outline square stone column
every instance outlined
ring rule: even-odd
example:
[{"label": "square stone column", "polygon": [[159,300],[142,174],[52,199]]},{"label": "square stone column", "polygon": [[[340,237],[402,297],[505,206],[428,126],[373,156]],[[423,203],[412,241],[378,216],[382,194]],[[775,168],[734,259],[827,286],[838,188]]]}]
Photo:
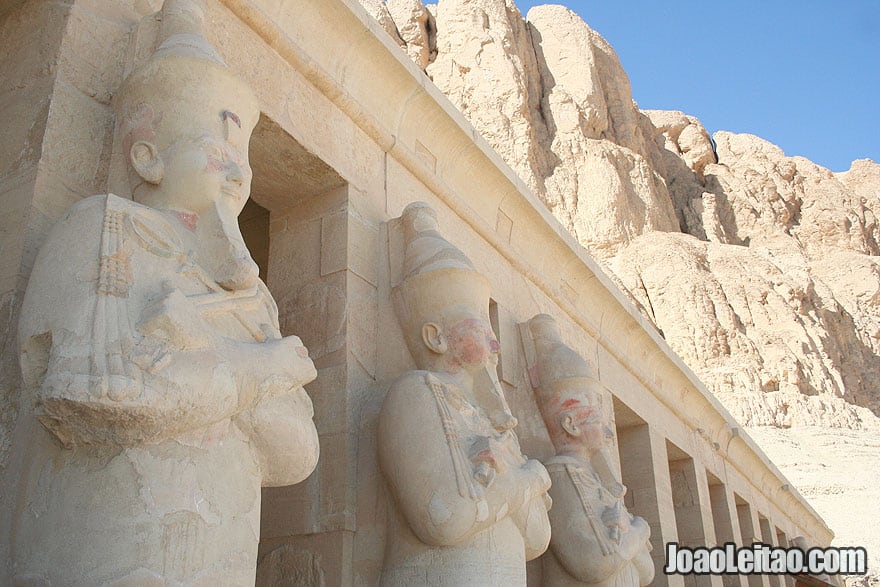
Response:
[{"label": "square stone column", "polygon": [[632,512],[645,518],[651,527],[652,554],[656,571],[654,584],[660,586],[666,585],[680,587],[684,586],[684,577],[676,575],[668,576],[663,573],[666,562],[665,543],[678,541],[665,437],[645,422],[617,429],[620,456],[622,480],[628,489],[626,500],[627,508]]},{"label": "square stone column", "polygon": [[[742,540],[741,544],[745,547],[750,546],[756,542],[761,542],[757,512],[749,503],[739,496],[735,494],[737,514],[741,532]],[[748,575],[748,581],[749,587],[770,587],[769,575]]]},{"label": "square stone column", "polygon": [[[678,538],[681,545],[691,547],[714,546],[716,542],[709,493],[709,488],[704,469],[700,467],[699,472],[693,458],[673,444],[667,441],[666,445],[669,462],[669,469]],[[722,581],[720,576],[704,575],[689,575],[684,577],[685,586],[711,587],[721,587]]]},{"label": "square stone column", "polygon": [[[716,538],[716,544],[721,545],[731,542],[739,546],[741,541],[741,535],[733,495],[721,481],[712,474],[707,472],[708,486]],[[721,577],[724,587],[746,587],[747,583],[746,577],[742,575],[725,575]]]},{"label": "square stone column", "polygon": [[[788,537],[786,533],[777,526],[775,529],[777,540],[777,545],[782,548],[787,548],[790,546]],[[785,587],[795,587],[795,580],[793,576],[789,575],[785,575],[782,577]]]},{"label": "square stone column", "polygon": [[[771,526],[769,519],[759,513],[758,518],[761,537],[765,543],[771,546],[778,546],[777,537]],[[783,575],[771,575],[768,577],[772,587],[783,587]]]}]

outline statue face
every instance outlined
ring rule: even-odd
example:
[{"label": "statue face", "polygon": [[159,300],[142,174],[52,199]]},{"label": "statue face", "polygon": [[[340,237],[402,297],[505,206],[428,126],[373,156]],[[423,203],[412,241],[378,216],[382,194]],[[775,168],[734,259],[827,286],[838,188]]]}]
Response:
[{"label": "statue face", "polygon": [[468,317],[454,323],[447,332],[449,365],[471,372],[478,372],[490,366],[494,368],[497,363],[500,350],[500,345],[491,326],[485,319],[476,317]]},{"label": "statue face", "polygon": [[[599,451],[610,443],[612,436],[609,426],[605,423],[601,407],[601,402],[593,391],[575,387],[569,393],[565,393],[563,397],[568,396],[559,406],[559,419],[561,427],[559,433],[563,436],[559,440],[565,445],[577,445],[587,449],[591,453]],[[576,387],[582,384],[572,382]]]},{"label": "statue face", "polygon": [[166,195],[165,201],[172,202],[181,209],[198,214],[213,206],[231,212],[237,217],[249,197],[252,172],[245,152],[243,153],[219,134],[204,134],[197,139],[183,138],[175,142],[162,153],[165,173],[160,186]]},{"label": "statue face", "polygon": [[577,440],[592,451],[597,451],[603,448],[608,442],[606,431],[606,427],[598,410],[589,405],[578,408],[575,413],[575,419],[578,426],[579,434]]}]

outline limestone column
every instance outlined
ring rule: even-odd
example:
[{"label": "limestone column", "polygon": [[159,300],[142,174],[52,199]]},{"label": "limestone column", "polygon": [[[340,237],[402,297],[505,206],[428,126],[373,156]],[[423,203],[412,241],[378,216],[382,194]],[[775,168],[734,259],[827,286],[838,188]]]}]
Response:
[{"label": "limestone column", "polygon": [[[762,541],[771,546],[778,546],[777,538],[775,534],[772,530],[770,522],[766,517],[759,515],[759,524]],[[769,575],[768,577],[772,587],[783,587],[782,575]]]},{"label": "limestone column", "polygon": [[[742,546],[749,546],[756,542],[760,542],[760,538],[758,535],[758,522],[757,513],[751,505],[743,499],[737,496],[737,515],[741,531],[742,541]],[[749,587],[770,587],[770,582],[767,575],[748,575],[748,581]]]},{"label": "limestone column", "polygon": [[[710,547],[718,544],[718,540],[715,531],[714,514],[710,497],[710,491],[705,469],[700,466],[699,470],[694,470],[694,480],[696,484],[699,507],[697,513],[703,529],[703,535],[705,540],[703,544]],[[710,585],[713,587],[722,587],[724,583],[722,576],[709,575],[709,576],[698,577],[697,585]]]},{"label": "limestone column", "polygon": [[[782,530],[776,527],[777,544],[783,548],[787,548],[790,546],[788,537],[786,533]],[[783,584],[787,587],[795,587],[795,580],[793,576],[789,575],[783,575]]]},{"label": "limestone column", "polygon": [[[716,538],[716,544],[721,545],[731,541],[739,546],[741,534],[739,528],[735,505],[732,494],[720,480],[709,474],[709,481],[708,485]],[[726,575],[721,577],[723,585],[727,587],[746,587],[747,581],[743,575]]]},{"label": "limestone column", "polygon": [[622,480],[628,489],[627,507],[645,518],[651,526],[652,555],[657,572],[654,583],[659,586],[667,585],[678,587],[684,585],[683,577],[676,575],[666,575],[661,572],[665,565],[665,546],[667,542],[678,541],[665,437],[646,423],[618,429],[618,443],[620,454]]},{"label": "limestone column", "polygon": [[[670,478],[672,486],[677,530],[680,544],[688,547],[709,546],[715,545],[715,535],[709,498],[709,487],[703,470],[698,474],[694,460],[670,444],[668,452],[674,460],[669,461]],[[688,575],[684,577],[685,585],[695,585],[700,587],[721,586],[722,582],[719,576]],[[680,454],[682,458],[675,458],[674,453]]]}]

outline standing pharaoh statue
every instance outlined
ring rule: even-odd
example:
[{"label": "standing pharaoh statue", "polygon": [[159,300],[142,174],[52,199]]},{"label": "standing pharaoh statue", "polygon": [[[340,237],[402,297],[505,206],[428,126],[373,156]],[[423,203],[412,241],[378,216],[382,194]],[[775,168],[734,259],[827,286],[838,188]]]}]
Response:
[{"label": "standing pharaoh statue", "polygon": [[541,314],[529,320],[529,327],[535,346],[537,365],[536,399],[556,452],[555,456],[544,460],[552,481],[550,493],[554,502],[550,515],[552,534],[548,551],[543,558],[543,584],[554,587],[596,585],[612,587],[636,587],[648,585],[654,577],[654,567],[650,552],[650,528],[645,520],[629,513],[623,503],[626,488],[615,478],[610,465],[609,447],[614,435],[602,407],[603,393],[584,359],[561,341],[554,318]]},{"label": "standing pharaoh statue", "polygon": [[390,508],[382,584],[396,586],[441,585],[526,585],[526,562],[542,554],[549,540],[548,499],[549,478],[541,463],[524,457],[513,429],[516,422],[505,402],[496,373],[499,344],[488,321],[489,284],[464,255],[439,234],[435,212],[426,203],[408,205],[401,218],[405,242],[403,279],[394,291],[396,307],[406,342],[420,370],[405,373],[391,386],[380,413],[378,436],[379,463],[394,501]]},{"label": "standing pharaoh statue", "polygon": [[115,98],[119,137],[128,166],[133,201],[110,195],[91,196],[71,208],[50,233],[38,256],[28,285],[19,328],[22,371],[36,422],[18,427],[17,440],[27,453],[19,491],[19,511],[12,544],[15,583],[25,585],[253,585],[259,536],[261,487],[294,484],[311,474],[319,454],[311,402],[301,386],[315,378],[316,370],[297,336],[281,337],[276,307],[244,244],[236,221],[251,191],[248,143],[259,116],[258,102],[247,86],[230,72],[202,34],[203,8],[195,1],[167,0],[161,14],[160,44],[152,56],[126,79]]}]

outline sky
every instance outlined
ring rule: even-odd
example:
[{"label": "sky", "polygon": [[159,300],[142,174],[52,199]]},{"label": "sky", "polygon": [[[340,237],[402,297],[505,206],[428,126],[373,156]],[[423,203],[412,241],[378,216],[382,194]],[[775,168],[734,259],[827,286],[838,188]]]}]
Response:
[{"label": "sky", "polygon": [[[755,134],[781,147],[787,156],[803,156],[833,171],[846,171],[854,159],[870,158],[880,163],[880,0],[804,0],[800,2],[778,0],[718,2],[707,0],[561,0],[614,47],[631,82],[634,98],[642,109],[680,110],[699,119],[711,134],[719,130]],[[531,6],[549,2],[514,0],[525,16]]]}]

